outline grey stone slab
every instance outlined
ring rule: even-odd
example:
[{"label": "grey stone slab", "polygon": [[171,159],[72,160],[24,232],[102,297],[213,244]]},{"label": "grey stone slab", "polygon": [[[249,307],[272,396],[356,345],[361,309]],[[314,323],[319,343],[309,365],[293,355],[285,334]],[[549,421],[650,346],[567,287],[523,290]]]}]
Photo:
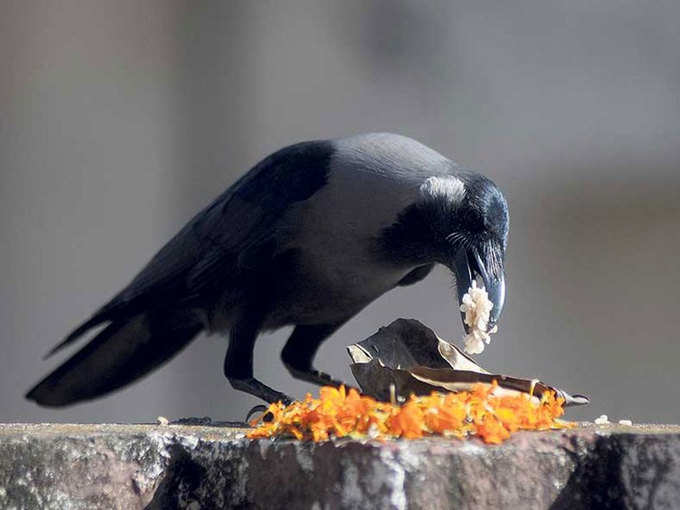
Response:
[{"label": "grey stone slab", "polygon": [[0,425],[0,509],[148,509],[182,508],[194,510],[220,508],[410,508],[443,509],[532,508],[543,509],[630,508],[680,508],[680,426],[604,426],[584,425],[574,430],[518,433],[501,446],[488,446],[476,440],[437,439],[378,441],[335,440],[317,444],[287,440],[247,440],[242,429],[201,426],[12,424]]}]

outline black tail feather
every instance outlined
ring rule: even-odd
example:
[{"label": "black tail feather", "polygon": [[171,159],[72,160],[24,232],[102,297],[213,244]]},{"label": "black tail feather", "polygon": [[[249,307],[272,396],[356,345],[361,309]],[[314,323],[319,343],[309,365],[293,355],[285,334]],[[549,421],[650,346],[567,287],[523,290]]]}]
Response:
[{"label": "black tail feather", "polygon": [[98,314],[96,314],[78,327],[73,331],[63,340],[44,355],[42,359],[47,359],[60,350],[74,342],[76,340],[86,332],[91,329],[107,320],[105,316]]},{"label": "black tail feather", "polygon": [[[202,330],[202,324],[188,314],[168,311],[164,313],[141,314],[122,320],[112,322],[79,351],[45,378],[27,393],[26,397],[44,406],[63,406],[98,397],[120,388],[143,376],[175,355]],[[67,344],[87,329],[84,323],[61,344]]]}]

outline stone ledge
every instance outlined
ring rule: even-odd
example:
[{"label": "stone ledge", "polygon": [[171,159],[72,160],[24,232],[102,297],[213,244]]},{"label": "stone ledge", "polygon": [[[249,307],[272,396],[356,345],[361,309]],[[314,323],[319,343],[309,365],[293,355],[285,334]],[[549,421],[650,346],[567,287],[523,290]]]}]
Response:
[{"label": "stone ledge", "polygon": [[176,425],[0,425],[0,508],[34,509],[165,508],[339,508],[551,508],[676,508],[680,499],[680,426],[583,426],[575,430],[518,433],[501,446],[487,446],[475,440],[465,441],[438,439],[387,442],[343,440],[314,444],[294,441],[246,440],[243,429]]}]

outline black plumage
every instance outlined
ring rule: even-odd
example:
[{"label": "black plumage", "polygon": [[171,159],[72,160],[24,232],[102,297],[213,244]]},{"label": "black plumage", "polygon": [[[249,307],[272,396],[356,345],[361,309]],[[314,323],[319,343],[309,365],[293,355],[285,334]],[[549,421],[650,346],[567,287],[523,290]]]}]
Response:
[{"label": "black plumage", "polygon": [[[449,266],[466,286],[477,275],[484,275],[490,288],[502,284],[502,264],[507,234],[507,207],[501,193],[487,178],[465,170],[422,144],[398,135],[379,133],[341,139],[304,142],[283,149],[264,159],[195,217],[159,251],[131,283],[55,347],[51,354],[73,343],[94,327],[106,324],[90,342],[26,394],[40,404],[58,406],[98,397],[138,379],[176,354],[202,331],[229,333],[230,339],[224,370],[233,386],[271,401],[286,397],[253,377],[252,350],[259,331],[291,324],[297,326],[282,353],[282,360],[294,376],[317,383],[335,382],[329,376],[315,371],[312,362],[319,345],[340,326],[378,296],[396,286],[413,284],[426,277],[436,262]],[[467,274],[460,273],[466,263]]]}]

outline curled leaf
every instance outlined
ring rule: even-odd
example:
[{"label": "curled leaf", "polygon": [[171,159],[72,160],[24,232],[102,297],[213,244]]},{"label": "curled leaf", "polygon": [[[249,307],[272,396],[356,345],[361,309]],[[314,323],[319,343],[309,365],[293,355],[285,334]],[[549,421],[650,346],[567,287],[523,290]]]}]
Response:
[{"label": "curled leaf", "polygon": [[427,395],[434,391],[448,391],[452,392],[469,391],[477,384],[491,385],[497,383],[494,394],[498,396],[509,396],[526,393],[540,400],[546,392],[554,392],[567,406],[588,404],[589,398],[582,395],[573,395],[539,381],[489,373],[455,346],[439,338],[431,329],[414,319],[397,319],[364,341],[348,346],[348,352],[352,360],[351,370],[363,392],[381,401],[390,401],[390,388],[394,389],[397,399],[403,400],[410,395]]}]

